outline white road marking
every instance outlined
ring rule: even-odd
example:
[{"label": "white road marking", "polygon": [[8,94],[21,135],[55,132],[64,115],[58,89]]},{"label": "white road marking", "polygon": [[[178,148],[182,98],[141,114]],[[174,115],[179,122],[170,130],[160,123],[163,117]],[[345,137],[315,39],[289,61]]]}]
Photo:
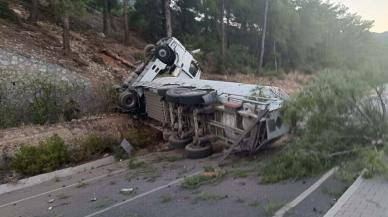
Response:
[{"label": "white road marking", "polygon": [[[19,200],[14,201],[4,204],[0,205],[0,208],[2,208],[13,204],[22,202],[28,200],[32,199],[48,194],[65,189],[79,185],[78,181],[77,183],[72,184],[64,187],[62,187],[45,192],[27,197]],[[88,183],[105,177],[116,174],[126,171],[126,169],[120,169],[104,175],[102,175],[88,179],[83,181],[83,183]]]},{"label": "white road marking", "polygon": [[324,217],[331,217],[335,216],[342,207],[350,198],[354,193],[361,185],[364,182],[363,175],[366,170],[363,170],[363,171],[359,177],[356,180],[345,192],[338,200],[332,208],[326,213]]},{"label": "white road marking", "polygon": [[338,167],[335,167],[326,173],[317,181],[302,193],[292,201],[284,206],[279,210],[277,211],[273,217],[283,217],[288,211],[296,206],[300,203],[312,193],[324,182],[334,174],[338,169]]},{"label": "white road marking", "polygon": [[[140,194],[127,200],[120,202],[101,210],[85,216],[83,217],[92,217],[103,213],[117,207],[130,202],[148,195],[161,190],[170,186],[173,185],[177,184],[181,182],[185,179],[185,177],[182,178],[180,178],[169,183],[158,187],[146,192]],[[197,175],[204,171],[199,171],[197,172],[187,176],[186,177],[191,177]]]}]

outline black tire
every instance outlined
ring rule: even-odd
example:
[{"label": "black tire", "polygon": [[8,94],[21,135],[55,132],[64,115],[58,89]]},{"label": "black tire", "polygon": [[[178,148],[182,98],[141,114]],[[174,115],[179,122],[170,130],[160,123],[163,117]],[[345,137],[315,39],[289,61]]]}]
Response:
[{"label": "black tire", "polygon": [[177,88],[178,86],[179,85],[175,85],[171,84],[172,85],[166,85],[159,88],[157,90],[158,95],[162,97],[166,97],[166,94],[169,89]]},{"label": "black tire", "polygon": [[137,108],[137,104],[138,100],[137,95],[134,91],[125,91],[121,93],[120,92],[119,98],[120,106],[123,108],[127,110],[132,110]]},{"label": "black tire", "polygon": [[174,64],[175,60],[176,57],[174,52],[171,48],[166,45],[161,45],[157,47],[155,51],[155,57],[159,59],[162,62],[170,66]]},{"label": "black tire", "polygon": [[192,159],[198,159],[205,158],[209,156],[213,153],[212,148],[210,144],[205,144],[202,146],[197,146],[192,143],[189,143],[185,148],[185,150],[187,158]]},{"label": "black tire", "polygon": [[191,142],[192,142],[193,138],[191,137],[184,138],[182,139],[177,137],[177,134],[172,134],[169,138],[169,144],[172,148],[177,149],[181,149],[185,148],[185,146]]},{"label": "black tire", "polygon": [[175,88],[167,91],[166,96],[166,100],[170,102],[179,103],[185,105],[199,105],[204,103],[204,101],[202,97],[207,94],[207,91],[202,90],[198,90],[186,88]]}]

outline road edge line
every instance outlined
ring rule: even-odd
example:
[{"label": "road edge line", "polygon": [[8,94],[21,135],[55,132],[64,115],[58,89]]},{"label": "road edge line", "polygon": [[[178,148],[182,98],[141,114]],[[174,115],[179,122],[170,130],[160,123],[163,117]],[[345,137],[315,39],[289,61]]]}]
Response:
[{"label": "road edge line", "polygon": [[361,185],[365,180],[364,179],[362,176],[363,172],[353,183],[342,195],[337,201],[324,216],[325,217],[332,217],[336,215],[337,213],[342,207],[350,198],[354,193]]},{"label": "road edge line", "polygon": [[[79,181],[78,183],[74,183],[70,185],[68,185],[64,187],[57,188],[52,190],[37,194],[21,199],[15,201],[9,202],[5,204],[0,205],[0,209],[1,208],[14,204],[35,198],[48,194],[65,189],[77,186],[78,184],[79,186]],[[87,183],[103,178],[120,173],[125,171],[127,169],[120,169],[107,174],[102,175],[95,177],[82,181],[82,183]]]},{"label": "road edge line", "polygon": [[335,173],[338,169],[338,167],[334,167],[326,173],[318,180],[312,185],[307,189],[304,191],[293,200],[287,204],[277,211],[273,217],[283,217],[288,211],[296,206],[300,203],[318,188],[320,187],[322,183],[323,183]]},{"label": "road edge line", "polygon": [[146,192],[144,192],[131,198],[126,200],[112,205],[103,209],[90,214],[83,216],[86,217],[92,217],[103,213],[112,209],[113,208],[117,207],[130,202],[148,195],[166,188],[173,185],[177,184],[181,182],[186,178],[194,176],[199,174],[204,171],[201,170],[201,171],[196,172],[187,176],[180,178],[161,186],[157,187]]},{"label": "road edge line", "polygon": [[22,189],[28,187],[43,183],[44,182],[49,181],[57,177],[59,178],[69,176],[85,170],[89,170],[95,168],[108,165],[113,163],[116,162],[116,161],[113,156],[109,156],[95,161],[90,162],[80,165],[59,170],[48,173],[42,174],[24,179],[20,180],[16,183],[15,184],[9,183],[4,184],[0,185],[0,195]]}]

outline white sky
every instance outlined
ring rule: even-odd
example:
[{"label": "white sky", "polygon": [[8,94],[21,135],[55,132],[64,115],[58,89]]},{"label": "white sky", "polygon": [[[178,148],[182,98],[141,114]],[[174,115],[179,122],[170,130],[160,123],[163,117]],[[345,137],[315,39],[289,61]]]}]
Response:
[{"label": "white sky", "polygon": [[369,20],[373,20],[375,21],[374,26],[371,30],[371,31],[376,32],[381,32],[388,31],[388,0],[331,0],[329,1],[341,3],[349,7],[350,12],[355,13],[356,13],[364,18],[364,19]]}]

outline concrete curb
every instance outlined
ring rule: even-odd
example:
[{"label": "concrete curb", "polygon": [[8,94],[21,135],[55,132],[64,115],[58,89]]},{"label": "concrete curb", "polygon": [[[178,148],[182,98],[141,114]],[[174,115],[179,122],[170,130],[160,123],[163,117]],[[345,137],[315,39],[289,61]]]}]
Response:
[{"label": "concrete curb", "polygon": [[339,211],[343,206],[350,198],[353,194],[359,187],[364,181],[363,176],[362,178],[363,173],[363,171],[361,174],[356,180],[345,192],[338,200],[334,205],[324,216],[325,217],[334,217]]},{"label": "concrete curb", "polygon": [[316,190],[328,179],[338,170],[338,167],[335,167],[333,168],[327,172],[319,179],[312,185],[304,191],[292,201],[287,204],[277,211],[273,217],[282,217],[290,210],[295,207],[299,204],[311,194]]},{"label": "concrete curb", "polygon": [[1,185],[0,186],[0,195],[14,191],[18,190],[45,182],[53,179],[57,177],[59,178],[68,176],[81,172],[95,168],[103,166],[114,163],[115,161],[114,156],[111,156],[91,162],[83,164],[78,166],[67,168],[60,170],[35,176],[20,180],[16,183],[9,183]]}]

